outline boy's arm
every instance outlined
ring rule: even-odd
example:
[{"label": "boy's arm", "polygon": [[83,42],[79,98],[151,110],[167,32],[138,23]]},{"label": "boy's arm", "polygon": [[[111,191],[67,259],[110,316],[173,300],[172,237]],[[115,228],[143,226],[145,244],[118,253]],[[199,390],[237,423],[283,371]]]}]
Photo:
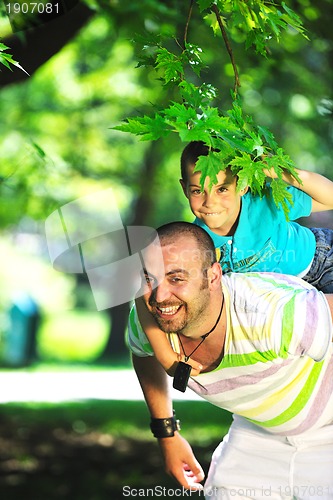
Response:
[{"label": "boy's arm", "polygon": [[[301,190],[307,194],[312,198],[312,212],[318,212],[333,209],[333,182],[321,175],[317,173],[300,169],[296,169],[297,172],[303,184],[298,183],[295,178],[288,173],[284,172],[282,177],[285,182]],[[273,169],[266,172],[266,175],[272,178],[276,178],[277,176]]]},{"label": "boy's arm", "polygon": [[[161,330],[159,328],[153,317],[149,312],[141,296],[135,299],[138,316],[141,326],[147,337],[157,359],[169,375],[173,376],[179,359],[178,355],[173,350],[167,339],[166,334]],[[188,363],[192,366],[191,375],[193,376],[199,374],[202,367],[199,363],[189,358]]]},{"label": "boy's arm", "polygon": [[[146,403],[152,418],[170,418],[173,414],[172,401],[169,392],[168,378],[164,370],[155,357],[138,357],[134,355],[132,357],[134,367],[145,397]],[[159,443],[164,459],[166,472],[177,480],[185,489],[199,490],[203,488],[200,483],[204,478],[204,474],[200,465],[196,459],[188,442],[176,430],[173,437],[160,438]]]}]

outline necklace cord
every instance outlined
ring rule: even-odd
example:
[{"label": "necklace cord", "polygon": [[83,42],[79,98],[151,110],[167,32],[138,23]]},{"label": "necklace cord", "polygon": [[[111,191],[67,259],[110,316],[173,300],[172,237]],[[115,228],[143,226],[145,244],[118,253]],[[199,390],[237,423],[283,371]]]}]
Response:
[{"label": "necklace cord", "polygon": [[186,355],[183,344],[180,337],[178,332],[177,331],[177,336],[181,346],[184,354],[185,361],[186,363],[189,359],[205,340],[215,329],[220,320],[222,314],[224,303],[224,296],[223,294],[221,308],[217,319],[214,325],[210,331],[203,335],[201,337],[202,340],[200,342],[189,355]]}]

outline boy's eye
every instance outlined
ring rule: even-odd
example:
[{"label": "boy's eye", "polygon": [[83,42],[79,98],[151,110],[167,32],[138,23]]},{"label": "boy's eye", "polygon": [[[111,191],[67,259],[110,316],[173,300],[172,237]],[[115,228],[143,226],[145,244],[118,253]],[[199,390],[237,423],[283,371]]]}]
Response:
[{"label": "boy's eye", "polygon": [[202,193],[200,189],[193,189],[192,191],[191,189],[191,194],[194,195],[200,195]]},{"label": "boy's eye", "polygon": [[227,192],[227,188],[223,187],[219,187],[221,188],[218,188],[218,192],[221,193]]}]

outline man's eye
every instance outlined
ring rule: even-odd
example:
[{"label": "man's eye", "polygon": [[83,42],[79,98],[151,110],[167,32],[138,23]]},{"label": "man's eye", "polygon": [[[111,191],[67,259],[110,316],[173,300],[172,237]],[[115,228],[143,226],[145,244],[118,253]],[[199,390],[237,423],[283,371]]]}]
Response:
[{"label": "man's eye", "polygon": [[146,275],[145,274],[144,278],[147,284],[148,284],[152,285],[154,282],[155,281],[153,277]]}]

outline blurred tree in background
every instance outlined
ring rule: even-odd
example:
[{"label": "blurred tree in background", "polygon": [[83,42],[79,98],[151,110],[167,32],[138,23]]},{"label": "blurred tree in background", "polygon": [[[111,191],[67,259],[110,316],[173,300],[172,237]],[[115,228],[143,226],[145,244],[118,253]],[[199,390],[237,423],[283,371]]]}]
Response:
[{"label": "blurred tree in background", "polygon": [[[152,106],[163,107],[174,98],[173,88],[164,88],[153,68],[142,67],[136,68],[139,57],[132,39],[135,34],[166,33],[170,38],[183,35],[190,2],[147,0],[125,2],[100,0],[79,3],[58,19],[13,34],[4,12],[0,18],[1,42],[9,47],[8,51],[31,76],[16,67],[11,71],[3,67],[0,73],[0,139],[1,143],[0,226],[3,234],[39,234],[42,258],[48,258],[43,236],[44,221],[53,210],[81,196],[109,187],[114,188],[124,224],[156,226],[175,219],[193,220],[178,183],[180,153],[184,146],[174,134],[154,142],[141,142],[131,136],[111,129],[126,117],[151,113]],[[253,116],[257,124],[268,127],[298,167],[316,171],[333,179],[331,150],[333,134],[332,121],[332,93],[333,43],[330,23],[332,0],[295,0],[286,2],[301,18],[309,36],[309,41],[291,29],[284,32],[279,41],[270,40],[268,57],[259,56],[253,49],[246,50],[244,33],[236,28],[229,34],[242,85],[239,90],[245,112]],[[212,35],[211,29],[194,6],[188,36],[188,41],[204,47],[206,68],[204,78],[218,88],[224,109],[229,109],[231,100],[229,90],[233,85],[234,72],[220,37]],[[125,350],[123,337],[129,305],[108,309],[112,331],[102,355],[107,358],[123,355]],[[82,301],[94,308],[88,291]]]}]

